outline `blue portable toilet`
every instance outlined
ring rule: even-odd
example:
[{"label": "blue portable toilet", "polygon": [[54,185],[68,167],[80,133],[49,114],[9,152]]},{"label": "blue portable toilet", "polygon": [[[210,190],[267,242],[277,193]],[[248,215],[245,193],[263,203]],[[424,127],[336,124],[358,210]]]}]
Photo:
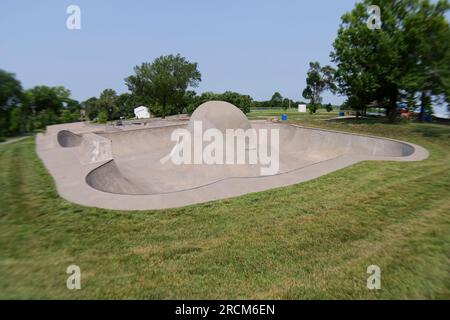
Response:
[{"label": "blue portable toilet", "polygon": [[286,121],[287,119],[287,114],[282,114],[282,121]]}]

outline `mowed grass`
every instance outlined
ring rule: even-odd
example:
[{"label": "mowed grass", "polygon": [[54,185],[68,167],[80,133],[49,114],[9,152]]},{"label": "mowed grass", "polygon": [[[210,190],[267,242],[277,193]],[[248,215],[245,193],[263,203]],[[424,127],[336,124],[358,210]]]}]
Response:
[{"label": "mowed grass", "polygon": [[339,111],[335,110],[328,112],[324,109],[318,109],[315,114],[310,114],[309,111],[306,113],[300,113],[294,108],[283,110],[284,109],[261,110],[257,110],[253,109],[250,113],[246,114],[248,118],[254,120],[265,120],[269,118],[277,117],[281,119],[281,114],[286,114],[289,120],[296,120],[309,121],[313,120],[314,121],[327,119],[339,116]]},{"label": "mowed grass", "polygon": [[[318,117],[297,115],[293,122],[307,125],[383,136],[405,140],[422,145],[430,151],[430,159],[420,162],[364,162],[305,183],[254,194],[177,209],[145,212],[124,212],[82,207],[59,198],[53,181],[36,154],[34,140],[30,138],[0,147],[0,298],[129,299],[202,299],[449,299],[450,292],[450,128],[444,126],[412,124],[391,125],[373,122],[327,122]],[[81,267],[81,290],[67,290],[66,285],[66,269],[71,263]],[[381,267],[382,289],[371,291],[366,288],[368,265],[377,265]]]}]

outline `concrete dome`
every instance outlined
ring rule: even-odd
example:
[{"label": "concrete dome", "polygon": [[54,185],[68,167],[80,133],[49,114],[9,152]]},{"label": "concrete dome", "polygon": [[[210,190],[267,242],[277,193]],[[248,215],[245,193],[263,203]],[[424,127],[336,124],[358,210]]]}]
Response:
[{"label": "concrete dome", "polygon": [[245,114],[237,107],[230,103],[222,101],[209,101],[202,104],[195,110],[190,119],[188,128],[193,131],[194,121],[202,121],[202,125],[203,131],[212,128],[218,129],[225,133],[226,129],[242,129],[246,130],[252,127],[251,126]]}]

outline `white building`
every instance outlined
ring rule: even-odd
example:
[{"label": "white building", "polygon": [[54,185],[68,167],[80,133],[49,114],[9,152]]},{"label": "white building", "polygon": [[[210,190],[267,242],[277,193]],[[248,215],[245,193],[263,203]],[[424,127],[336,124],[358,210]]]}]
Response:
[{"label": "white building", "polygon": [[149,112],[148,108],[144,106],[141,106],[134,109],[135,118],[136,117],[138,119],[150,118],[151,117]]},{"label": "white building", "polygon": [[307,112],[307,108],[305,104],[299,104],[298,107],[298,112],[305,113]]}]

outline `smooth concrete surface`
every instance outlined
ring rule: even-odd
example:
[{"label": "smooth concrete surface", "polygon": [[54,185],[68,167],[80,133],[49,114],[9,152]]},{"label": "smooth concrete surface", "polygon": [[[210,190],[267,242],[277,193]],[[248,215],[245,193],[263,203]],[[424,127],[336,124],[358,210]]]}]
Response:
[{"label": "smooth concrete surface", "polygon": [[62,130],[57,133],[57,139],[60,146],[65,147],[76,147],[80,145],[81,145],[82,140],[82,136],[67,130]]},{"label": "smooth concrete surface", "polygon": [[[279,124],[262,121],[250,121],[233,106],[223,102],[211,102],[198,108],[199,113],[192,116],[190,124],[186,121],[156,120],[148,126],[127,126],[112,131],[106,126],[96,126],[83,123],[49,126],[46,133],[37,135],[37,152],[54,179],[59,193],[63,198],[82,205],[121,210],[141,210],[171,208],[237,196],[306,181],[365,160],[402,161],[418,161],[428,158],[428,152],[420,146],[396,140],[317,129],[285,124]],[[229,128],[279,129],[279,140],[280,170],[276,175],[260,176],[260,164],[228,165],[184,164],[176,165],[171,162],[161,163],[160,159],[169,154],[174,145],[170,138],[174,129],[184,128],[191,130],[193,119],[207,123],[206,127],[222,130]],[[77,136],[81,138],[79,145]]]},{"label": "smooth concrete surface", "polygon": [[237,107],[227,102],[221,101],[208,101],[199,106],[192,115],[188,126],[188,130],[192,131],[194,123],[198,121],[202,122],[203,130],[212,129],[217,129],[225,134],[226,129],[241,129],[246,130],[252,128],[245,114]]}]

